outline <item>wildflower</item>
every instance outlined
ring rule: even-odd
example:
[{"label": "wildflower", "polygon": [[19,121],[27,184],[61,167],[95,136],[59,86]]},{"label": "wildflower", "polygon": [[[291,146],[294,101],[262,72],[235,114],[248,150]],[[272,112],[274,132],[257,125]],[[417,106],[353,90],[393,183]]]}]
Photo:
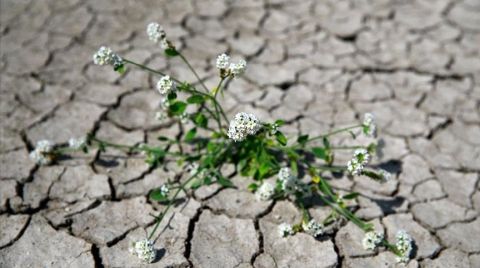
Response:
[{"label": "wildflower", "polygon": [[168,195],[169,191],[169,189],[168,185],[165,185],[165,184],[161,186],[160,189],[161,194],[164,196]]},{"label": "wildflower", "polygon": [[375,250],[382,242],[384,238],[384,234],[371,231],[366,233],[362,241],[362,243],[363,247],[367,250]]},{"label": "wildflower", "polygon": [[396,247],[400,254],[400,256],[397,256],[397,262],[401,262],[406,263],[410,258],[412,247],[413,240],[410,235],[409,235],[403,230],[401,230],[397,232],[396,237],[397,242],[396,243]]},{"label": "wildflower", "polygon": [[147,239],[146,239],[138,241],[132,243],[130,248],[129,249],[130,253],[131,253],[139,258],[144,262],[146,263],[150,263],[154,261],[156,256],[156,251],[153,246],[153,242]]},{"label": "wildflower", "polygon": [[244,60],[240,60],[237,64],[231,63],[229,68],[232,75],[234,77],[238,76],[244,73],[246,69],[246,61]]},{"label": "wildflower", "polygon": [[286,223],[283,223],[278,226],[278,232],[281,237],[285,237],[289,235],[293,235],[294,233],[292,226]]},{"label": "wildflower", "polygon": [[315,220],[311,219],[310,221],[306,223],[304,222],[302,223],[302,227],[304,231],[314,237],[316,237],[323,234],[324,232],[323,225],[319,223],[318,224]]},{"label": "wildflower", "polygon": [[364,134],[370,137],[376,137],[376,124],[374,119],[374,115],[370,113],[365,113],[364,118],[363,124],[362,125]]},{"label": "wildflower", "polygon": [[367,150],[363,149],[357,149],[354,153],[353,159],[350,160],[347,164],[347,168],[348,172],[352,175],[358,175],[362,174],[363,171],[365,166],[370,160],[370,155]]},{"label": "wildflower", "polygon": [[392,175],[388,171],[381,169],[379,170],[380,180],[382,182],[386,182],[390,180]]},{"label": "wildflower", "polygon": [[228,68],[229,64],[230,57],[226,54],[224,53],[220,55],[219,55],[216,60],[216,68],[220,70],[224,70]]},{"label": "wildflower", "polygon": [[278,177],[281,183],[283,191],[288,194],[291,194],[296,192],[298,188],[298,180],[296,176],[292,174],[290,168],[284,167],[285,168],[281,168],[278,174]]},{"label": "wildflower", "polygon": [[159,93],[163,95],[165,95],[171,92],[175,89],[174,84],[174,83],[168,75],[167,76],[163,76],[157,83],[156,87]]},{"label": "wildflower", "polygon": [[70,138],[68,142],[71,149],[78,150],[82,149],[86,144],[86,138],[84,137],[80,138],[77,139],[75,138]]},{"label": "wildflower", "polygon": [[166,36],[166,34],[162,27],[157,23],[153,22],[147,25],[147,29],[146,31],[149,38],[149,40],[153,41],[153,42],[157,43],[160,41],[161,41],[165,40]]},{"label": "wildflower", "polygon": [[241,112],[243,113],[237,113],[234,118],[230,123],[228,131],[228,137],[236,142],[245,140],[248,135],[255,135],[261,127],[259,120],[252,114]]},{"label": "wildflower", "polygon": [[47,165],[51,163],[53,161],[54,155],[53,153],[54,145],[51,141],[47,140],[41,140],[37,142],[36,147],[30,154],[30,158],[36,162],[38,164],[43,165]]},{"label": "wildflower", "polygon": [[95,64],[100,65],[111,65],[115,68],[119,68],[123,65],[123,61],[122,58],[115,53],[108,47],[102,46],[93,56],[93,60]]},{"label": "wildflower", "polygon": [[273,185],[267,182],[264,182],[258,189],[256,192],[256,196],[257,200],[262,201],[266,201],[271,199],[274,194],[274,189]]}]

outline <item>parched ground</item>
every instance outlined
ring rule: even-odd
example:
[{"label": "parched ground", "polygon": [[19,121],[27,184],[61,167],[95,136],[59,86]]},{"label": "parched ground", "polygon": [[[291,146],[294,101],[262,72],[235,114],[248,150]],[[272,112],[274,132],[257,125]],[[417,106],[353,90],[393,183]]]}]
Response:
[{"label": "parched ground", "polygon": [[[185,0],[157,1],[1,0],[0,117],[0,267],[139,267],[138,261],[126,251],[130,241],[144,237],[154,220],[150,215],[163,207],[146,199],[149,190],[182,175],[173,162],[158,170],[150,170],[140,157],[128,157],[113,149],[102,155],[79,155],[47,167],[38,167],[27,157],[37,140],[46,138],[60,144],[91,131],[102,137],[125,143],[156,142],[157,135],[179,135],[182,131],[177,124],[162,124],[153,118],[160,98],[152,88],[157,79],[131,67],[124,76],[92,64],[92,55],[100,45],[108,45],[120,54],[187,80],[194,78],[178,59],[167,60],[158,48],[146,39],[145,25],[153,20],[162,23],[169,36],[188,57],[212,87],[216,81],[213,60],[217,54],[228,50],[233,56],[246,57],[249,64],[246,76],[230,84],[223,100],[231,115],[238,111],[251,111],[264,121],[281,118],[290,122],[283,130],[290,134],[298,132],[316,134],[359,120],[365,112],[374,112],[379,122],[381,150],[374,164],[386,167],[396,173],[395,179],[382,186],[365,179],[331,178],[335,188],[365,193],[357,199],[357,215],[371,221],[391,239],[399,228],[407,230],[416,241],[415,257],[407,267],[480,267],[480,111],[480,0],[393,1],[383,0],[344,1],[286,0],[191,1]],[[360,243],[363,235],[351,222],[318,241],[303,234],[281,239],[276,233],[278,223],[298,220],[301,213],[289,202],[259,202],[245,190],[246,181],[227,170],[241,190],[223,189],[213,186],[198,190],[190,199],[184,198],[161,226],[162,233],[156,241],[160,259],[152,267],[395,267],[395,257],[389,252],[372,253],[363,250]],[[320,220],[329,211],[325,206],[311,208],[311,214]],[[339,163],[349,158],[346,154],[338,157]]]}]

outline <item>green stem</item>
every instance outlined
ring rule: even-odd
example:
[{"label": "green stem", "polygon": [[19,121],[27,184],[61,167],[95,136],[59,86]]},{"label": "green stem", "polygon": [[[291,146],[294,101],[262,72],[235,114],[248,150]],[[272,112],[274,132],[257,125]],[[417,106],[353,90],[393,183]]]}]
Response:
[{"label": "green stem", "polygon": [[317,194],[320,198],[320,199],[346,218],[351,221],[360,228],[364,231],[367,232],[372,230],[372,228],[371,224],[366,223],[361,220],[348,210],[340,207],[336,204],[329,200],[320,194],[318,192]]},{"label": "green stem", "polygon": [[192,175],[192,176],[179,186],[179,187],[173,196],[170,200],[167,206],[163,211],[159,213],[157,217],[156,216],[157,221],[153,229],[150,233],[147,240],[151,240],[152,238],[159,226],[164,217],[169,210],[170,209],[179,193],[184,189],[186,185],[192,181],[198,174],[198,172]]},{"label": "green stem", "polygon": [[186,58],[179,52],[179,55],[180,57],[188,67],[190,70],[194,75],[197,79],[198,81],[207,93],[210,91],[208,89],[202,80],[192,66]]},{"label": "green stem", "polygon": [[217,86],[214,90],[213,103],[215,110],[217,122],[219,129],[220,132],[222,132],[222,127],[221,122],[219,109],[217,104],[217,100],[216,100],[218,92],[221,90],[221,86],[225,78],[221,78]]},{"label": "green stem", "polygon": [[323,139],[323,138],[331,136],[337,134],[347,131],[364,126],[361,123],[360,125],[356,125],[343,128],[335,130],[331,132],[310,138],[305,142],[305,144],[316,140]]},{"label": "green stem", "polygon": [[334,147],[330,147],[330,149],[337,150],[353,150],[363,148],[365,148],[365,146],[332,146]]}]

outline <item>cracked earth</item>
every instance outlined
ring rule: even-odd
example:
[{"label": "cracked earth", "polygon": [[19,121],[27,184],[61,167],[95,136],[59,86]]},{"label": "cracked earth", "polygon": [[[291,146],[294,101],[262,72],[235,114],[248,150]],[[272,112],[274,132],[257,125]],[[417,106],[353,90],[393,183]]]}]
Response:
[{"label": "cracked earth", "polygon": [[[63,145],[71,137],[79,137],[90,131],[101,137],[132,145],[143,142],[154,144],[158,135],[178,136],[183,130],[176,124],[159,124],[153,117],[160,98],[153,89],[154,78],[132,67],[122,77],[110,69],[92,65],[92,55],[100,45],[108,45],[120,54],[189,81],[195,79],[178,59],[168,59],[146,38],[145,25],[153,20],[162,23],[169,36],[191,61],[210,87],[216,82],[212,60],[222,51],[247,58],[249,66],[244,77],[231,83],[222,100],[231,115],[239,111],[252,112],[265,121],[283,118],[289,122],[282,130],[290,136],[298,132],[316,134],[356,121],[366,112],[375,113],[381,131],[379,154],[374,164],[395,173],[395,178],[382,186],[365,178],[330,177],[336,189],[362,192],[355,202],[357,215],[371,221],[391,239],[399,228],[406,230],[416,241],[414,257],[407,267],[480,267],[480,2],[476,0],[395,1],[389,0],[338,1],[290,0],[195,1],[191,0],[159,1],[1,0],[0,117],[0,267],[140,267],[138,260],[127,252],[129,242],[141,238],[152,228],[154,220],[149,214],[161,210],[164,206],[148,200],[148,191],[172,179],[182,180],[182,172],[173,162],[153,171],[141,159],[112,149],[99,156],[96,152],[65,159],[53,166],[38,167],[27,157],[37,140],[46,138]],[[389,252],[367,252],[361,247],[362,232],[351,223],[343,223],[319,240],[301,233],[289,238],[279,238],[276,231],[278,223],[298,220],[302,215],[289,201],[259,202],[246,189],[247,182],[231,167],[226,171],[240,190],[208,186],[182,198],[160,227],[161,232],[155,242],[160,257],[151,267],[395,267],[395,257]],[[327,207],[317,206],[310,209],[312,216],[321,219],[329,212]],[[350,156],[346,153],[336,157],[343,165]]]}]

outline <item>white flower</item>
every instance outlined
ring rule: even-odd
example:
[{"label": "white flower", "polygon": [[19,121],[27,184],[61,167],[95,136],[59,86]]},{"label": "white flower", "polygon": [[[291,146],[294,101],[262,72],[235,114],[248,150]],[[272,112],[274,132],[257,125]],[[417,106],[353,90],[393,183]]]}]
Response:
[{"label": "white flower", "polygon": [[362,241],[362,243],[363,247],[367,250],[375,250],[382,242],[384,238],[384,234],[371,231],[366,233]]},{"label": "white flower", "polygon": [[244,113],[243,112],[235,115],[234,119],[230,123],[228,133],[227,133],[229,138],[237,142],[242,141],[249,135],[255,135],[261,127],[259,120],[252,114]]},{"label": "white flower", "polygon": [[311,219],[308,223],[303,222],[302,225],[303,230],[307,233],[314,237],[316,237],[323,234],[324,232],[323,225],[319,223],[318,224],[315,220]]},{"label": "white flower", "polygon": [[396,237],[397,242],[396,243],[396,247],[399,252],[400,252],[401,256],[397,256],[397,262],[401,262],[405,263],[409,261],[412,249],[412,246],[413,240],[410,235],[409,235],[403,230],[401,230],[397,232]]},{"label": "white flower", "polygon": [[379,173],[381,178],[381,182],[386,182],[390,180],[392,176],[388,171],[381,169],[380,168]]},{"label": "white flower", "polygon": [[78,150],[82,149],[86,144],[86,138],[84,137],[80,138],[77,139],[75,138],[70,138],[68,142],[71,149]]},{"label": "white flower", "polygon": [[146,263],[151,263],[155,260],[156,256],[156,251],[153,246],[153,242],[147,239],[146,239],[135,242],[134,241],[129,249],[129,250],[132,254],[136,256]]},{"label": "white flower", "polygon": [[93,60],[95,64],[100,65],[113,65],[111,66],[117,67],[123,64],[123,60],[108,47],[102,46],[93,56]]},{"label": "white flower", "polygon": [[353,160],[348,161],[347,165],[347,169],[350,174],[356,176],[361,174],[364,168],[364,166],[359,163],[358,162],[356,159],[351,159]]},{"label": "white flower", "polygon": [[278,232],[281,237],[285,237],[289,235],[293,235],[294,234],[292,226],[286,223],[283,223],[278,226]]},{"label": "white flower", "polygon": [[354,153],[354,158],[356,158],[360,164],[365,165],[369,163],[370,159],[370,155],[366,149],[356,149]]},{"label": "white flower", "polygon": [[257,200],[262,201],[266,201],[271,199],[274,194],[274,186],[271,184],[267,182],[264,182],[257,190],[256,192],[256,196]]},{"label": "white flower", "polygon": [[157,23],[153,22],[149,24],[148,23],[147,30],[146,30],[149,40],[150,40],[156,43],[165,40],[166,36],[166,34],[162,27]]},{"label": "white flower", "polygon": [[376,125],[374,117],[374,115],[370,113],[365,113],[364,117],[363,126],[363,133],[370,137],[376,137]]},{"label": "white flower", "polygon": [[161,186],[160,189],[161,194],[165,196],[168,195],[170,189],[169,189],[168,185],[165,185],[165,184]]},{"label": "white flower", "polygon": [[363,149],[357,149],[354,153],[353,159],[351,160],[347,163],[347,168],[348,172],[352,175],[360,175],[364,169],[366,164],[368,164],[370,160],[370,155],[367,150]]},{"label": "white flower", "polygon": [[234,77],[237,76],[238,76],[244,73],[246,69],[246,61],[244,60],[240,60],[237,64],[231,63],[229,68],[231,73]]},{"label": "white flower", "polygon": [[284,167],[279,170],[278,177],[281,182],[282,186],[282,190],[287,194],[292,194],[296,192],[298,188],[298,180],[296,176],[292,174],[290,168]]},{"label": "white flower", "polygon": [[158,91],[160,94],[165,95],[171,92],[175,89],[174,83],[168,75],[167,76],[163,76],[157,83],[156,87]]},{"label": "white flower", "polygon": [[227,54],[223,53],[224,54],[219,55],[216,60],[216,68],[220,70],[228,69],[226,68],[229,66],[229,62],[230,58]]},{"label": "white flower", "polygon": [[30,158],[36,162],[38,164],[43,165],[47,165],[51,163],[53,159],[53,157],[52,153],[54,148],[54,144],[51,141],[47,140],[41,140],[37,142],[36,147],[30,154]]}]

